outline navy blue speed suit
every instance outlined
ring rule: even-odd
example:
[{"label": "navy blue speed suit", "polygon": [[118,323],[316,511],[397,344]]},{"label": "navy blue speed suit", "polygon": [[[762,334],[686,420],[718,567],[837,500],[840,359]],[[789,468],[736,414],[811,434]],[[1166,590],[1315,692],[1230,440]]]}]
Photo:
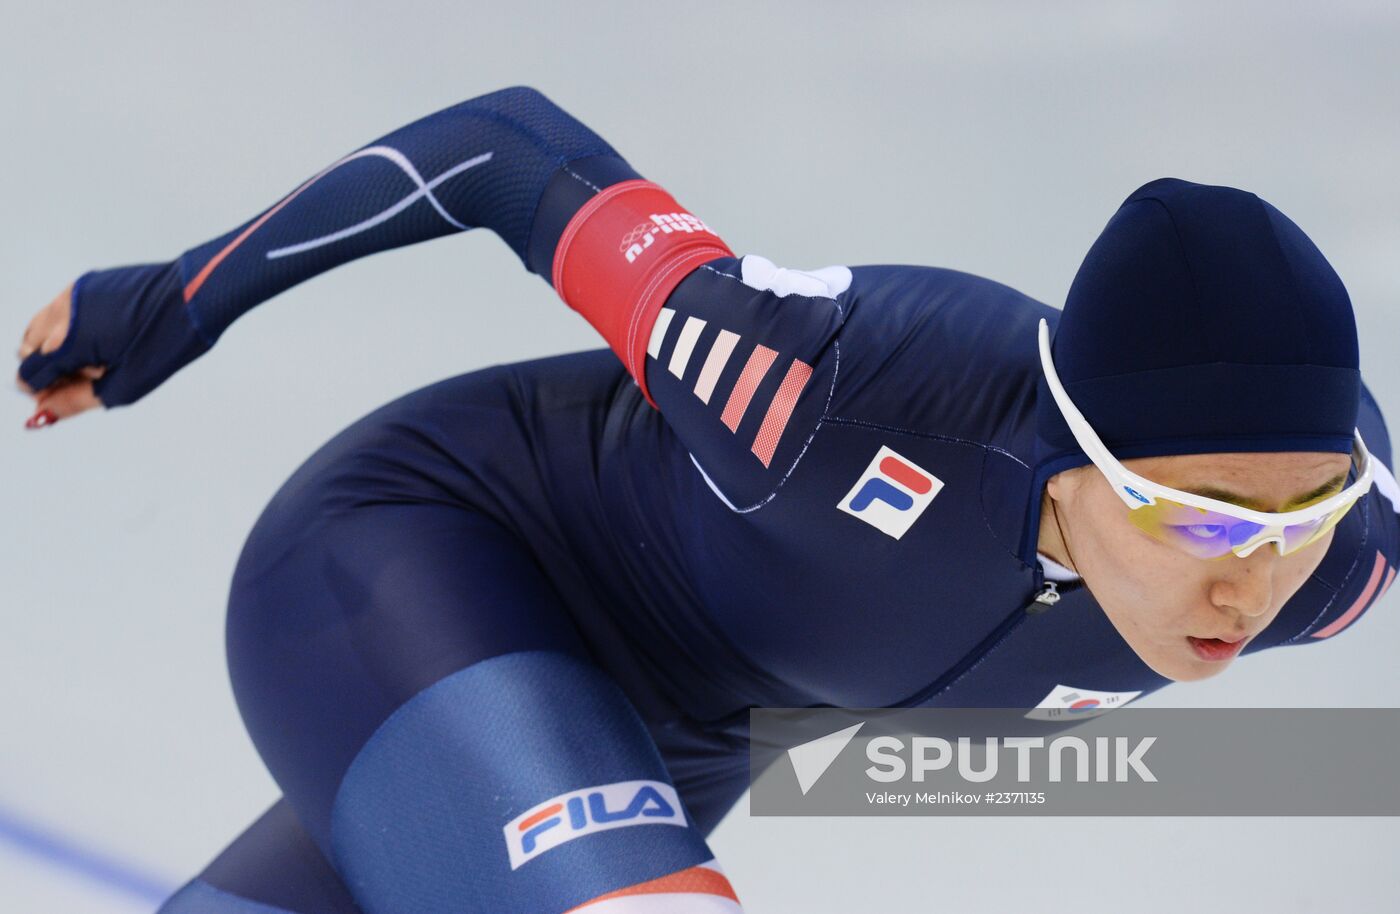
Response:
[{"label": "navy blue speed suit", "polygon": [[[76,286],[74,331],[119,320],[141,328],[127,350],[82,352],[114,366],[97,390],[109,406],[133,401],[208,348],[239,314],[302,280],[355,257],[476,226],[489,227],[603,333],[611,347],[474,371],[412,392],[357,421],[314,454],[275,495],[249,537],[232,581],[227,630],[231,679],[250,735],[285,796],[162,910],[169,912],[560,912],[671,891],[711,903],[646,910],[739,910],[704,841],[746,787],[746,711],[753,706],[955,706],[1057,708],[1126,702],[1168,684],[1137,657],[1076,578],[1048,574],[1035,549],[1044,476],[1033,460],[1038,319],[1055,327],[1059,312],[996,282],[947,269],[901,266],[784,270],[758,256],[733,257],[705,224],[667,199],[597,136],[531,89],[513,88],[470,100],[409,125],[334,163],[248,223],[167,263],[88,273]],[[1376,485],[1342,521],[1321,565],[1246,652],[1321,641],[1349,627],[1386,591],[1400,564],[1400,523],[1389,439],[1376,402],[1364,391],[1359,428],[1379,463]]]}]

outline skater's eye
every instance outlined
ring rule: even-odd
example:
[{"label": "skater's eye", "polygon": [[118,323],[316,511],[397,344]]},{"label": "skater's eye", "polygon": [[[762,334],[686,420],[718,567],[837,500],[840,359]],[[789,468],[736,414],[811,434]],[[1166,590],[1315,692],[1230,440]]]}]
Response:
[{"label": "skater's eye", "polygon": [[1188,525],[1175,526],[1171,528],[1181,535],[1190,539],[1203,540],[1213,539],[1221,535],[1224,531],[1223,525],[1213,524],[1194,524]]}]

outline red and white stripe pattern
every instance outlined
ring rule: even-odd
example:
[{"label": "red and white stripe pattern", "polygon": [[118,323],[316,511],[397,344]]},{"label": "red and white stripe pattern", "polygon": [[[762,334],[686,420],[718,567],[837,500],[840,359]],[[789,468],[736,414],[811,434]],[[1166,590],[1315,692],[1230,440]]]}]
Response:
[{"label": "red and white stripe pattern", "polygon": [[[766,406],[763,420],[750,449],[764,467],[768,467],[802,390],[813,373],[812,366],[794,357],[788,363],[782,382]],[[778,358],[779,352],[759,343],[751,350],[737,380],[725,398],[720,420],[731,432],[735,432],[750,408],[758,388]],[[723,370],[743,338],[732,331],[722,328],[711,342],[691,392],[704,403],[710,403]],[[686,369],[695,356],[695,347],[707,321],[692,316],[685,319],[666,365],[667,372],[682,379]],[[650,358],[659,358],[663,342],[676,316],[673,308],[662,308],[654,325],[647,349]]]},{"label": "red and white stripe pattern", "polygon": [[[757,390],[775,364],[785,365],[782,381],[770,400],[763,407],[765,414],[749,450],[765,468],[769,467],[801,393],[814,372],[811,365],[796,357],[782,363],[777,351],[756,342],[723,403],[720,420],[734,434],[752,406]],[[742,260],[743,283],[752,287],[774,292],[782,297],[792,293],[836,297],[850,285],[850,271],[843,267],[831,267],[810,273],[780,269],[765,259],[749,255]],[[744,337],[723,327],[711,341],[691,391],[703,403],[710,404],[723,371]],[[697,358],[696,347],[707,322],[691,315],[683,320],[665,369],[676,378],[683,378],[688,367]],[[654,360],[659,359],[666,338],[677,316],[674,309],[662,307],[651,330],[646,352]]]},{"label": "red and white stripe pattern", "polygon": [[1350,625],[1372,603],[1380,598],[1388,590],[1396,575],[1396,569],[1389,568],[1384,554],[1377,551],[1370,576],[1365,587],[1361,593],[1342,615],[1326,626],[1312,633],[1310,637],[1320,639],[1332,637]]},{"label": "red and white stripe pattern", "polygon": [[[1316,639],[1329,638],[1345,629],[1371,605],[1380,600],[1388,590],[1396,577],[1397,569],[1389,567],[1384,553],[1377,551],[1367,583],[1362,592],[1341,616],[1309,636]],[[1388,502],[1393,511],[1400,513],[1400,490],[1392,471],[1377,458],[1374,462],[1374,476],[1376,489]]]},{"label": "red and white stripe pattern", "polygon": [[703,864],[675,872],[665,876],[608,893],[569,910],[565,914],[680,914],[743,914],[735,892],[715,861],[711,860]]}]

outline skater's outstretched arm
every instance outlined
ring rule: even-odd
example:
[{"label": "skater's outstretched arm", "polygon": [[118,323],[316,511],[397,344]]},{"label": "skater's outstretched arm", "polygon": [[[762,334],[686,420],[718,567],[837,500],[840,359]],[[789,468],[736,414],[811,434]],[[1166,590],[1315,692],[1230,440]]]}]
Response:
[{"label": "skater's outstretched arm", "polygon": [[838,368],[837,334],[850,310],[840,302],[852,280],[844,266],[807,273],[780,269],[760,257],[734,258],[722,239],[659,186],[642,178],[608,143],[532,88],[513,87],[468,100],[402,127],[332,162],[244,224],[169,261],[88,272],[33,320],[20,347],[20,383],[36,395],[37,417],[63,418],[97,406],[132,404],[210,348],[236,318],[299,282],[358,257],[479,226],[489,228],[603,335],[652,406],[660,410],[720,496],[740,510],[767,500],[804,450],[827,404]]},{"label": "skater's outstretched arm", "polygon": [[[471,99],[404,126],[331,163],[243,224],[168,261],[87,272],[36,317],[21,340],[19,381],[35,393],[87,375],[92,394],[108,407],[133,403],[212,346],[240,315],[288,288],[340,264],[376,252],[484,225],[499,235],[531,269],[551,280],[554,246],[575,210],[601,190],[640,177],[605,141],[532,88],[513,87]],[[705,233],[711,258],[728,251],[694,222],[680,221],[669,226],[693,239]]]}]

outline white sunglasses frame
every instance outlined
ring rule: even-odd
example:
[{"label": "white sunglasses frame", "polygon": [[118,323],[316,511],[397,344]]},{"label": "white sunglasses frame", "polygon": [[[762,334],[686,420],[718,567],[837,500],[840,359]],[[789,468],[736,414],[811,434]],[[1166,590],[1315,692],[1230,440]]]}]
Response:
[{"label": "white sunglasses frame", "polygon": [[1131,511],[1155,504],[1157,497],[1259,524],[1265,528],[1232,552],[1244,558],[1265,542],[1273,541],[1282,555],[1284,527],[1307,523],[1326,516],[1366,494],[1373,482],[1374,468],[1372,458],[1364,443],[1359,428],[1354,430],[1354,447],[1360,464],[1356,481],[1342,491],[1318,503],[1289,512],[1261,512],[1231,503],[1185,492],[1154,482],[1127,469],[1112,455],[1074,404],[1058,378],[1051,356],[1048,322],[1041,317],[1038,330],[1040,360],[1050,390],[1076,441]]}]

